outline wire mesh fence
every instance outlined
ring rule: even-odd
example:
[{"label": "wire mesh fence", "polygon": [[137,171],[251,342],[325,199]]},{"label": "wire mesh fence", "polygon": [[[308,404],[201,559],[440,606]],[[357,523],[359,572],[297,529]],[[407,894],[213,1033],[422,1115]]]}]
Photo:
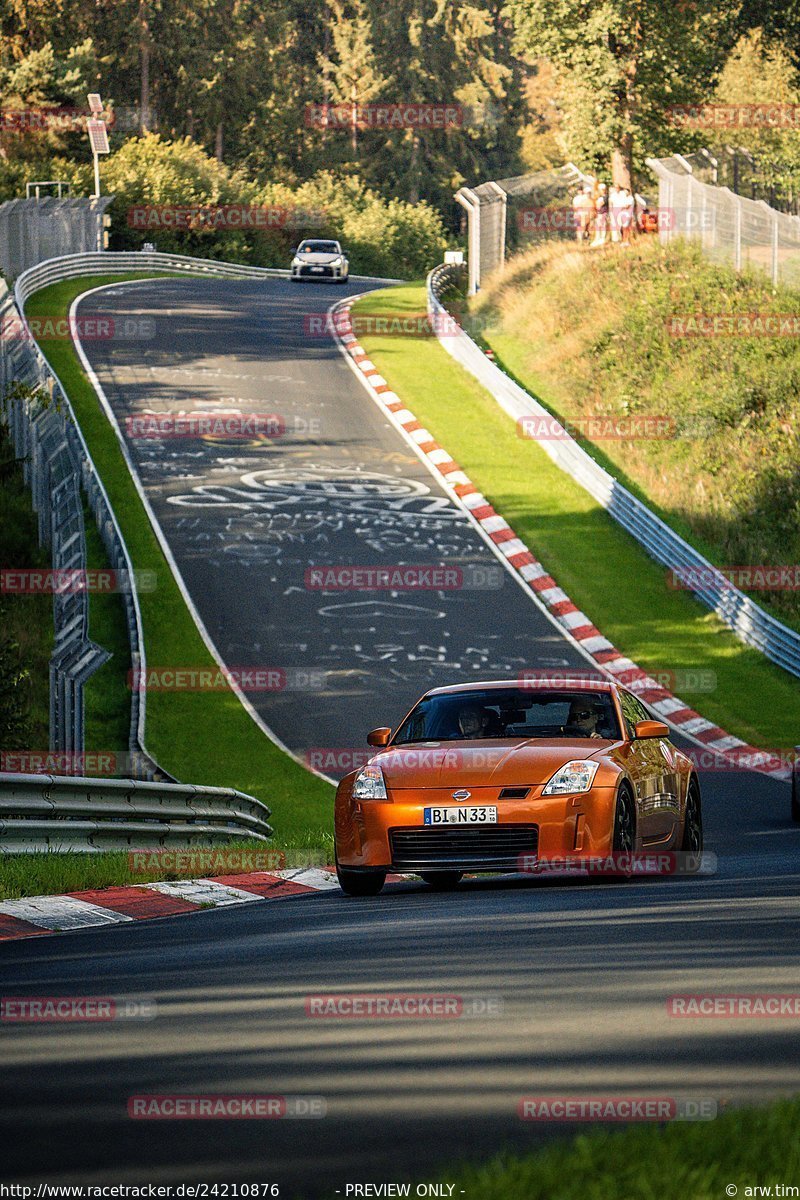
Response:
[{"label": "wire mesh fence", "polygon": [[108,196],[95,199],[47,196],[49,197],[11,200],[0,204],[0,272],[11,282],[26,270],[47,259],[73,253],[91,252],[102,248],[103,232],[103,214],[113,198]]},{"label": "wire mesh fence", "polygon": [[[537,230],[537,214],[568,212],[575,187],[589,178],[573,164],[569,163],[562,167],[484,183],[474,188],[461,188],[456,194],[455,199],[467,212],[468,234],[469,293],[473,294],[481,287],[481,281],[504,265],[506,254],[523,247]],[[552,218],[547,222],[552,236],[574,236],[574,228],[568,220],[560,221]]]},{"label": "wire mesh fence", "polygon": [[768,273],[774,286],[781,282],[792,287],[800,282],[800,217],[773,209],[763,199],[755,200],[735,193],[731,188],[708,182],[709,173],[714,174],[714,160],[705,155],[681,156],[675,155],[668,158],[646,160],[659,181],[659,217],[660,237],[665,243],[678,236],[698,240],[709,258],[740,271],[749,268]]}]

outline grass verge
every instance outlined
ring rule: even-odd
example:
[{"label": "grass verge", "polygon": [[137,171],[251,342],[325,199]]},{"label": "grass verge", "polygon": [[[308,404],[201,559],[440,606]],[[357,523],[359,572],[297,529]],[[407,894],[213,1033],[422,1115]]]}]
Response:
[{"label": "grass verge", "polygon": [[50,895],[115,886],[138,885],[154,882],[272,870],[306,865],[327,866],[333,861],[332,835],[327,833],[320,839],[311,837],[306,851],[299,845],[285,854],[270,843],[248,839],[237,840],[212,848],[162,848],[152,851],[146,860],[133,857],[134,852],[122,849],[89,853],[45,851],[5,856],[0,862],[0,901],[30,896]]},{"label": "grass verge", "polygon": [[[271,807],[276,844],[283,846],[322,845],[331,821],[333,788],[298,764],[263,735],[231,690],[208,692],[148,693],[146,742],[153,756],[175,777],[195,784],[234,787],[259,798]],[[139,595],[148,663],[216,668],[196,627],[167,564],[122,455],[119,443],[81,366],[71,341],[46,342],[45,353],[68,393],[85,438],[118,519],[135,570],[155,571],[156,590]],[[28,316],[66,316],[74,298],[93,287],[153,276],[148,273],[69,280],[36,293],[27,303]]]},{"label": "grass verge", "polygon": [[[594,1132],[561,1142],[529,1155],[501,1155],[484,1165],[459,1168],[445,1179],[455,1187],[452,1194],[489,1200],[720,1200],[726,1196],[778,1195],[775,1184],[795,1185],[800,1177],[800,1145],[796,1133],[800,1116],[800,1100],[781,1100],[765,1107],[731,1111],[710,1122],[676,1123],[665,1127],[631,1126],[617,1133]],[[771,1192],[753,1190],[759,1187],[771,1187]]]},{"label": "grass verge", "polygon": [[[640,238],[633,247],[581,252],[574,244],[549,241],[511,259],[506,271],[491,278],[469,307],[486,328],[484,339],[506,371],[561,419],[569,423],[596,459],[716,565],[792,565],[800,562],[800,413],[796,323],[784,315],[798,312],[800,291],[781,285],[773,290],[767,277],[753,270],[741,272],[708,260],[697,243],[677,241],[663,247],[656,238]],[[790,587],[751,591],[754,601],[800,631],[800,590]],[[717,318],[714,337],[697,334],[698,318]],[[621,435],[596,434],[602,423],[616,423]],[[626,426],[639,421],[639,432],[624,436]]]},{"label": "grass verge", "polygon": [[[667,588],[666,573],[592,498],[549,460],[536,442],[517,437],[514,423],[491,397],[435,340],[366,334],[359,339],[383,376],[524,540],[571,598],[615,645],[648,672],[661,677],[690,704],[727,731],[757,746],[787,749],[795,745],[800,724],[800,685],[791,677],[739,641],[689,594]],[[378,315],[417,314],[426,310],[424,285],[410,284],[370,294],[353,309]],[[694,691],[671,673],[704,671],[714,690]]]}]

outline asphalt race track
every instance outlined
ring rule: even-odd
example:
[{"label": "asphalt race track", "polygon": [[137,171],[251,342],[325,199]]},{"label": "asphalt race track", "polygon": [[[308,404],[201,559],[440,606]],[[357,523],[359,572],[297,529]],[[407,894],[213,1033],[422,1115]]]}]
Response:
[{"label": "asphalt race track", "polygon": [[[101,995],[155,1002],[152,1017],[91,1024],[4,1024],[2,1140],[6,1179],[62,1182],[277,1182],[283,1197],[332,1196],[350,1183],[445,1180],[449,1164],[575,1132],[575,1126],[521,1121],[516,1113],[521,1096],[652,1096],[731,1105],[800,1091],[796,1019],[679,1019],[668,1015],[667,998],[675,994],[796,992],[800,970],[800,827],[790,825],[787,787],[750,773],[702,775],[707,846],[719,859],[713,877],[611,883],[467,880],[456,893],[437,895],[414,881],[393,884],[377,899],[349,900],[335,892],[7,943],[1,949],[3,996]],[[157,341],[149,347],[109,343],[86,346],[119,419],[158,404],[187,409],[232,395],[240,406],[322,421],[316,431],[245,449],[175,442],[162,462],[156,444],[129,442],[150,499],[195,602],[226,662],[321,667],[330,674],[312,709],[301,689],[250,697],[266,720],[294,749],[353,742],[348,730],[393,720],[424,686],[466,676],[514,674],[520,666],[578,665],[579,658],[508,576],[500,589],[388,596],[359,615],[318,613],[330,600],[303,587],[308,562],[457,562],[470,569],[493,566],[489,551],[382,417],[330,342],[304,336],[303,314],[323,309],[344,290],[172,280],[107,291],[83,303],[88,310],[156,314]],[[242,1092],[323,1098],[326,1116],[268,1121],[136,1121],[127,1116],[128,1098],[143,1094],[229,1094]],[[306,1016],[306,996],[342,992],[442,993],[491,1002],[491,1014],[434,1020],[323,1019]],[[323,479],[379,483],[377,492],[307,487]]]},{"label": "asphalt race track", "polygon": [[[377,724],[396,724],[423,690],[455,680],[516,677],[522,669],[587,666],[530,598],[368,395],[324,328],[326,310],[340,295],[364,289],[364,283],[345,287],[269,282],[160,281],[104,290],[83,300],[79,313],[107,313],[119,324],[142,315],[155,317],[154,339],[87,341],[83,345],[108,397],[155,514],[205,626],[227,667],[275,671],[280,690],[247,692],[251,703],[286,745],[298,753],[364,747],[363,733]],[[134,422],[148,413],[231,411],[276,416],[285,434],[244,443],[210,438],[152,440]],[[456,568],[461,586],[443,590],[387,591],[321,590],[306,583],[310,567],[385,566],[398,563]]]}]

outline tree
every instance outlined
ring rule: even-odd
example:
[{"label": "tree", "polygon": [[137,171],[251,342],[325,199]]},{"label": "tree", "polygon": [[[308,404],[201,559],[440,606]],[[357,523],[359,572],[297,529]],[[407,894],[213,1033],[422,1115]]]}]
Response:
[{"label": "tree", "polygon": [[716,0],[687,0],[675,5],[647,4],[637,0],[508,0],[508,10],[516,27],[516,44],[521,52],[546,56],[558,71],[565,118],[564,133],[573,156],[597,166],[610,162],[614,183],[632,188],[634,171],[642,166],[644,156],[666,152],[685,139],[685,133],[672,121],[671,106],[691,104],[706,97],[713,86],[737,34],[740,3],[719,4]]},{"label": "tree", "polygon": [[389,84],[389,78],[382,74],[378,66],[372,42],[372,26],[363,0],[356,0],[350,13],[344,0],[327,0],[332,20],[331,35],[332,44],[331,53],[321,53],[317,58],[325,81],[326,101],[329,96],[335,104],[344,105],[350,108],[350,140],[353,157],[358,153],[359,108],[380,96]]},{"label": "tree", "polygon": [[[776,39],[769,39],[762,29],[755,29],[740,38],[721,75],[714,98],[718,102],[730,105],[788,105],[800,112],[800,80],[787,48]],[[800,126],[771,126],[754,123],[749,127],[738,127],[726,136],[752,155],[755,162],[754,181],[787,193],[797,194],[800,189]]]}]

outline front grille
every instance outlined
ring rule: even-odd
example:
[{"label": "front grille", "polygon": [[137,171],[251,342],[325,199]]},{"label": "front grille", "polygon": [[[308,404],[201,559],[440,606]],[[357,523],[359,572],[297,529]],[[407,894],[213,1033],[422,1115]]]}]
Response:
[{"label": "front grille", "polygon": [[526,799],[531,789],[527,787],[504,787],[499,794],[499,800],[514,799]]},{"label": "front grille", "polygon": [[301,265],[299,269],[299,275],[320,278],[331,277],[335,274],[333,268],[329,266],[323,266],[322,270],[314,269],[308,265]]},{"label": "front grille", "polygon": [[393,864],[394,869],[412,871],[442,868],[469,870],[486,870],[511,871],[519,869],[519,856],[536,854],[538,847],[538,826],[527,824],[501,824],[489,826],[419,827],[389,830]]}]

